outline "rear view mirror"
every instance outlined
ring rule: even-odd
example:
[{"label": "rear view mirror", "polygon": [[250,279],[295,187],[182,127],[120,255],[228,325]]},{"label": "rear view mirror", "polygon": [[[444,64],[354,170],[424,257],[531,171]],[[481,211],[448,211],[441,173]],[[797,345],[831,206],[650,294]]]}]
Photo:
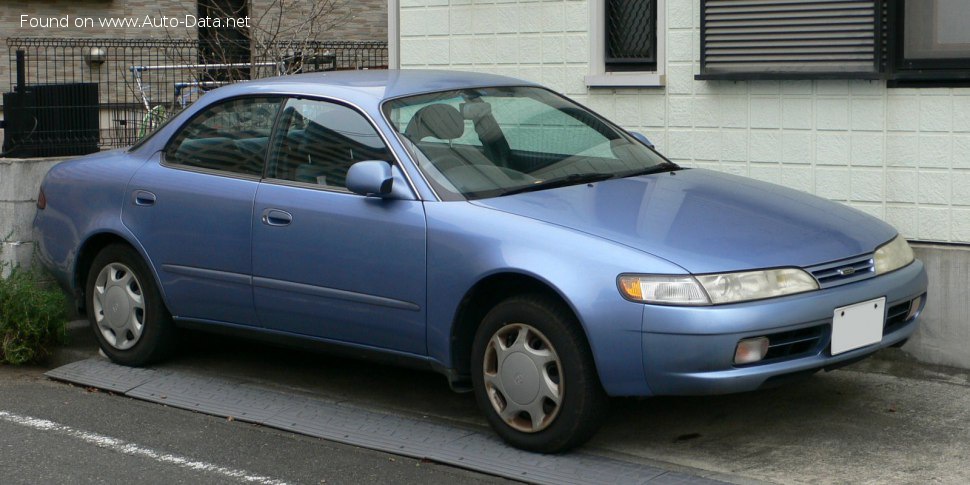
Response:
[{"label": "rear view mirror", "polygon": [[362,161],[353,164],[348,171],[346,179],[346,187],[351,191],[361,195],[382,197],[391,194],[393,186],[393,173],[391,165],[385,161]]}]

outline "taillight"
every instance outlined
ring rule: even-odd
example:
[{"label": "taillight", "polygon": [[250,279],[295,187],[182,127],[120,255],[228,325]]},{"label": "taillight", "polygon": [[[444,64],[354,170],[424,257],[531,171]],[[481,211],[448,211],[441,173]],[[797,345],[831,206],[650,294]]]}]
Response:
[{"label": "taillight", "polygon": [[36,205],[39,210],[42,210],[46,208],[46,196],[42,188],[39,191],[39,192],[37,200]]}]

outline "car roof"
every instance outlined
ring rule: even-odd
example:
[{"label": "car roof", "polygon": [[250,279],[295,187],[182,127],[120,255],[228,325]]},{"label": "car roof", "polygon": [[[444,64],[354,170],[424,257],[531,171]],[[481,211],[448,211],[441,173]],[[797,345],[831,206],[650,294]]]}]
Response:
[{"label": "car roof", "polygon": [[214,91],[221,94],[219,98],[243,94],[272,93],[314,95],[334,97],[370,107],[374,107],[384,100],[397,97],[430,92],[490,86],[508,86],[537,85],[531,82],[505,76],[475,72],[418,69],[396,70],[375,70],[333,71],[291,75],[236,83]]}]

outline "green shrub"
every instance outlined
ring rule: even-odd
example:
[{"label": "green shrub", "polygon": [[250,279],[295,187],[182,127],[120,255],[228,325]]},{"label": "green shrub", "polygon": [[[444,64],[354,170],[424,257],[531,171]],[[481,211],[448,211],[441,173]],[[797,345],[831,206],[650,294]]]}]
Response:
[{"label": "green shrub", "polygon": [[39,271],[13,268],[7,278],[0,277],[0,363],[21,364],[41,361],[50,355],[52,347],[63,342],[66,338],[67,302],[63,293],[44,279]]}]

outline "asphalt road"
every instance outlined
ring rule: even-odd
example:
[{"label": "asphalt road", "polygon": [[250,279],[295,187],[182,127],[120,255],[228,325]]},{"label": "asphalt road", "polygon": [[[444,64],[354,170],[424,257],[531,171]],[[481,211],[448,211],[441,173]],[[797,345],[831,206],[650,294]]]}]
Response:
[{"label": "asphalt road", "polygon": [[[891,349],[852,366],[775,389],[735,395],[681,398],[615,399],[603,428],[582,452],[739,483],[970,483],[970,372],[917,364],[899,350]],[[239,482],[239,475],[299,483],[358,483],[365,482],[420,483],[491,482],[499,479],[440,465],[376,452],[78,388],[45,380],[37,369],[21,371],[0,367],[0,413],[50,420],[70,429],[55,431],[0,415],[0,483],[80,481],[114,483],[140,476],[147,482]],[[179,356],[160,366],[168,371],[233,378],[292,393],[316,396],[360,407],[489,431],[470,394],[451,393],[443,377],[437,374],[374,364],[213,336],[189,335]],[[94,343],[76,339],[66,360],[78,360],[95,355]],[[125,441],[121,445],[105,448],[96,440],[79,439],[77,429]],[[126,444],[134,444],[152,453],[124,453]],[[184,460],[158,460],[166,452]]]},{"label": "asphalt road", "polygon": [[50,381],[42,376],[43,369],[22,369],[0,366],[0,481],[6,485],[46,483],[193,483],[320,483],[337,484],[370,483],[474,484],[497,483],[503,480],[437,464],[382,453],[140,401]]}]

